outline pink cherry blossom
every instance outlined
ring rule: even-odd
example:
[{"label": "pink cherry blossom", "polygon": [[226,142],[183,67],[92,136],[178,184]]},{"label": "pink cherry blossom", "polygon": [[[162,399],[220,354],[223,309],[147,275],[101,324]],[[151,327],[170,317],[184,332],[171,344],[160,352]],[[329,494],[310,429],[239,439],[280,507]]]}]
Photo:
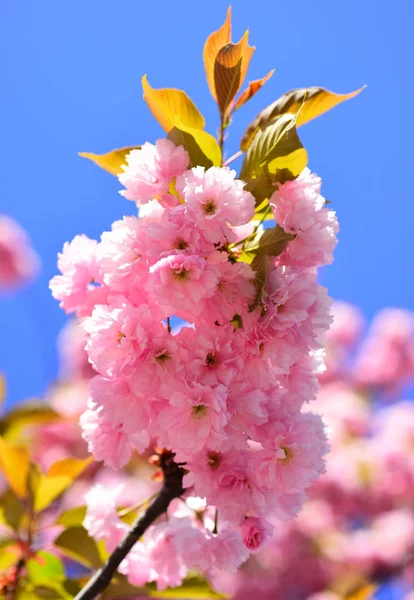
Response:
[{"label": "pink cherry blossom", "polygon": [[124,197],[135,202],[139,205],[144,204],[168,191],[170,183],[188,167],[189,157],[183,146],[176,147],[169,139],[161,139],[156,142],[155,146],[147,142],[143,144],[141,148],[132,150],[126,157],[127,164],[122,166],[124,172],[118,176],[121,183],[125,186],[126,190],[121,192]]},{"label": "pink cherry blossom", "polygon": [[247,517],[243,522],[241,526],[241,534],[243,539],[243,543],[250,552],[258,552],[264,541],[273,534],[274,527],[264,519],[262,519],[251,517]]},{"label": "pink cherry blossom", "polygon": [[8,289],[16,287],[29,281],[37,275],[40,267],[40,260],[38,256],[31,246],[27,233],[11,218],[4,215],[0,215],[0,288]]},{"label": "pink cherry blossom", "polygon": [[207,239],[215,243],[223,243],[227,240],[234,241],[236,237],[228,226],[239,226],[248,223],[254,215],[254,198],[249,192],[245,191],[243,182],[235,179],[236,172],[227,168],[212,167],[206,171],[203,167],[195,167],[177,179],[177,189],[183,197],[195,219],[197,225]]}]

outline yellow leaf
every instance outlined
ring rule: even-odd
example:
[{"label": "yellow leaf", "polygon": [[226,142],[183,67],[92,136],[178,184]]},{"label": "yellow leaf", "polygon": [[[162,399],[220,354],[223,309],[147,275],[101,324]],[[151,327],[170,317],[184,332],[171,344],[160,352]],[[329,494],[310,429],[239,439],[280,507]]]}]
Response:
[{"label": "yellow leaf", "polygon": [[217,100],[221,114],[225,115],[232,103],[234,98],[244,81],[251,58],[255,48],[248,45],[248,29],[237,44],[228,44],[221,49],[217,55],[214,67],[214,77]]},{"label": "yellow leaf", "polygon": [[148,82],[145,74],[142,79],[142,84],[144,95],[144,99],[147,103],[153,115],[167,133],[173,129],[174,125],[177,120],[185,126],[198,129],[203,129],[205,124],[204,118],[192,101],[184,91],[172,88],[156,89],[152,88]]},{"label": "yellow leaf", "polygon": [[50,477],[65,476],[70,477],[73,479],[79,476],[85,469],[88,466],[93,462],[93,457],[89,457],[85,459],[78,459],[68,458],[60,460],[56,462],[51,466],[47,472],[47,476]]},{"label": "yellow leaf", "polygon": [[39,483],[35,492],[34,509],[37,513],[46,508],[62,493],[70,486],[74,479],[80,475],[84,470],[93,460],[92,458],[81,460],[68,458],[57,462],[52,465],[46,474],[41,475]]},{"label": "yellow leaf", "polygon": [[203,57],[207,81],[210,91],[214,99],[217,101],[217,98],[215,86],[214,73],[215,62],[219,51],[231,41],[231,7],[229,7],[227,13],[226,19],[221,28],[209,36],[205,44],[203,52]]},{"label": "yellow leaf", "polygon": [[80,152],[79,156],[89,159],[103,169],[116,176],[122,172],[122,166],[126,161],[126,157],[132,150],[141,148],[139,146],[132,146],[113,150],[104,154],[97,154],[84,152]]},{"label": "yellow leaf", "polygon": [[0,468],[5,478],[13,491],[21,498],[25,498],[27,494],[27,481],[29,470],[29,454],[26,447],[8,444],[4,439],[0,437]]},{"label": "yellow leaf", "polygon": [[213,166],[219,166],[221,163],[221,150],[215,138],[204,130],[187,127],[177,121],[174,127],[169,133],[168,137],[177,145],[183,145],[189,154],[192,167],[197,166],[203,166],[206,168]]},{"label": "yellow leaf", "polygon": [[9,443],[17,442],[22,439],[22,432],[27,428],[35,425],[47,423],[58,420],[59,416],[49,405],[36,399],[31,399],[17,404],[0,419],[0,435]]},{"label": "yellow leaf", "polygon": [[260,79],[249,82],[247,89],[243,91],[236,101],[232,111],[239,109],[243,105],[260,90],[263,86],[270,78],[274,72],[274,68],[264,77]]},{"label": "yellow leaf", "polygon": [[320,87],[301,88],[289,91],[274,102],[262,111],[258,115],[245,131],[241,141],[241,149],[244,151],[248,148],[253,138],[255,133],[259,128],[263,129],[277,117],[288,112],[295,113],[301,109],[297,118],[297,126],[302,125],[321,115],[341,103],[358,95],[365,87],[364,86],[355,91],[347,94],[337,94]]}]

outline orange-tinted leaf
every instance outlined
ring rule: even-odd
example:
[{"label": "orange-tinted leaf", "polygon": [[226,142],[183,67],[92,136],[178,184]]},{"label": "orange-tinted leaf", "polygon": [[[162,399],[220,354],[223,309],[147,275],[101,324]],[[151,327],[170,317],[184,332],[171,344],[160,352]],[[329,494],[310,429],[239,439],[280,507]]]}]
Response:
[{"label": "orange-tinted leaf", "polygon": [[243,84],[245,80],[250,63],[253,55],[256,48],[253,46],[249,46],[248,41],[248,29],[242,39],[244,42],[242,53],[242,61],[240,81],[239,90]]},{"label": "orange-tinted leaf", "polygon": [[288,112],[295,113],[301,109],[297,119],[297,126],[302,125],[319,116],[339,104],[356,96],[363,90],[365,85],[357,90],[348,94],[337,94],[320,87],[301,88],[289,91],[266,108],[258,115],[247,129],[241,140],[241,149],[244,151],[248,148],[255,133],[259,128],[263,129],[277,117]]},{"label": "orange-tinted leaf", "polygon": [[264,77],[260,79],[249,82],[247,89],[244,90],[238,98],[235,103],[233,110],[234,111],[238,109],[243,105],[260,90],[263,86],[270,78],[274,72],[274,68]]},{"label": "orange-tinted leaf", "polygon": [[4,439],[0,438],[0,468],[5,478],[13,491],[21,498],[25,498],[27,494],[27,481],[29,470],[29,454],[26,447],[8,444]]},{"label": "orange-tinted leaf", "polygon": [[153,115],[167,133],[173,129],[174,125],[177,120],[185,126],[197,129],[203,129],[205,124],[204,118],[192,101],[184,91],[172,88],[156,89],[152,88],[144,75],[142,79],[142,84],[144,95],[144,99],[147,103]]},{"label": "orange-tinted leaf", "polygon": [[214,67],[214,77],[217,100],[221,114],[226,114],[227,110],[233,101],[245,78],[247,71],[254,49],[248,45],[248,31],[246,31],[240,41],[236,44],[228,44],[219,51],[217,55]]},{"label": "orange-tinted leaf", "polygon": [[207,81],[210,91],[214,99],[217,100],[214,77],[215,62],[219,51],[231,41],[231,7],[229,7],[227,13],[226,20],[220,29],[210,35],[205,44],[203,52],[203,57]]},{"label": "orange-tinted leaf", "polygon": [[127,147],[116,149],[104,154],[97,154],[84,152],[80,152],[79,156],[92,160],[97,165],[108,172],[116,176],[122,172],[122,165],[126,163],[126,156],[134,149],[139,149],[139,146],[133,146],[131,147]]}]

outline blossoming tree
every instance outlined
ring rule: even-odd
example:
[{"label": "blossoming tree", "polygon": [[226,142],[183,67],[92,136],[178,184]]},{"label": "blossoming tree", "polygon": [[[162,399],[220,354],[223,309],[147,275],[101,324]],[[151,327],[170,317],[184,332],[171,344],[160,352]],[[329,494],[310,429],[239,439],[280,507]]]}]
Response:
[{"label": "blossoming tree", "polygon": [[[234,572],[273,535],[275,522],[286,521],[298,515],[309,488],[325,470],[324,457],[328,447],[321,417],[302,407],[316,397],[326,333],[332,320],[327,290],[317,283],[317,267],[331,263],[338,227],[336,216],[321,193],[321,179],[307,169],[307,157],[296,128],[359,92],[340,96],[318,87],[290,91],[260,113],[243,136],[237,156],[226,158],[225,137],[233,115],[263,86],[272,73],[241,90],[253,52],[246,33],[237,44],[231,43],[230,10],[223,26],[207,39],[203,52],[208,86],[218,106],[220,123],[217,139],[204,130],[204,118],[183,90],[153,89],[143,77],[144,99],[168,136],[152,144],[115,150],[104,155],[82,154],[119,178],[125,198],[134,202],[140,212],[116,221],[98,242],[80,234],[65,245],[57,263],[61,274],[51,280],[52,293],[66,312],[77,316],[92,372],[86,409],[80,419],[83,437],[94,459],[115,470],[127,466],[133,453],[148,454],[162,488],[136,509],[137,517],[132,525],[119,514],[121,488],[101,484],[88,490],[82,530],[78,513],[62,516],[57,525],[70,527],[55,542],[64,553],[80,558],[84,545],[90,554],[82,563],[95,572],[86,584],[84,572],[68,580],[61,577],[53,588],[58,597],[95,598],[144,593],[161,597],[165,588],[178,588],[176,597],[183,598],[194,570],[213,581],[220,571]],[[64,458],[53,463],[44,474],[30,462],[27,451],[3,441],[2,470],[15,495],[23,501],[29,526],[14,573],[28,569],[28,594],[40,595],[47,582],[30,575],[38,566],[33,538],[35,524],[49,506],[90,463],[91,459]],[[239,175],[228,166],[241,154],[245,155]],[[17,477],[13,469],[18,459],[26,464]],[[42,559],[53,571],[53,558]],[[206,598],[217,593],[206,588]]]}]

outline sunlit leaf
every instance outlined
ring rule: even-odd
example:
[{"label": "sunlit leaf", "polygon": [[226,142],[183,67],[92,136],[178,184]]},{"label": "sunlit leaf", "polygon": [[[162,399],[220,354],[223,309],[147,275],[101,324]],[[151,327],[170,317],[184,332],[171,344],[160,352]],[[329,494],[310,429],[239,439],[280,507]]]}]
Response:
[{"label": "sunlit leaf", "polygon": [[297,123],[298,127],[321,115],[337,105],[356,96],[366,87],[364,86],[355,91],[347,94],[337,94],[320,87],[315,87],[301,88],[289,91],[263,110],[259,114],[249,126],[246,130],[241,141],[241,150],[246,151],[250,144],[258,128],[262,129],[276,117],[282,114],[289,113],[296,113],[303,104]]},{"label": "sunlit leaf", "polygon": [[65,578],[65,571],[61,560],[56,556],[44,550],[40,550],[36,555],[28,560],[26,566],[28,577],[32,583],[37,584],[47,583],[52,580],[59,581],[63,581]]},{"label": "sunlit leaf", "polygon": [[55,544],[63,553],[77,562],[88,567],[98,568],[101,564],[101,560],[95,540],[91,539],[86,530],[80,526],[76,526],[74,527],[70,527],[60,534],[55,541]]},{"label": "sunlit leaf", "polygon": [[56,525],[63,525],[67,527],[73,526],[77,526],[82,524],[86,515],[86,506],[81,506],[79,507],[71,508],[61,513],[61,514],[56,521]]},{"label": "sunlit leaf", "polygon": [[227,13],[226,20],[220,29],[210,35],[205,44],[203,52],[203,57],[207,81],[210,91],[214,99],[217,101],[217,97],[215,88],[214,73],[214,68],[217,55],[219,51],[231,41],[231,7],[229,7]]},{"label": "sunlit leaf", "polygon": [[45,475],[42,475],[35,494],[34,509],[37,512],[41,511],[48,507],[73,481],[77,477],[78,477],[93,460],[91,457],[84,459],[74,459],[70,458],[64,459],[53,464]]},{"label": "sunlit leaf", "polygon": [[142,79],[142,84],[144,95],[144,99],[147,103],[153,115],[166,132],[170,132],[178,120],[184,127],[199,129],[203,129],[205,124],[204,118],[198,110],[196,106],[184,91],[172,88],[156,89],[152,88],[144,75]]},{"label": "sunlit leaf", "polygon": [[7,490],[5,494],[1,497],[0,502],[0,522],[4,523],[10,527],[15,531],[17,531],[24,513],[24,508],[22,503],[15,494],[12,490]]},{"label": "sunlit leaf", "polygon": [[51,465],[47,472],[47,477],[65,476],[69,477],[73,479],[79,476],[93,461],[93,457],[88,457],[84,459],[67,458],[57,461]]},{"label": "sunlit leaf", "polygon": [[113,150],[103,154],[99,154],[84,152],[80,152],[79,156],[86,158],[92,161],[97,165],[106,171],[116,176],[123,172],[122,165],[126,164],[126,157],[133,149],[140,149],[140,146],[129,146],[122,148]]},{"label": "sunlit leaf", "polygon": [[27,448],[20,446],[10,444],[0,437],[0,469],[11,488],[20,498],[25,498],[27,493],[27,480],[29,469],[29,454]]},{"label": "sunlit leaf", "polygon": [[181,586],[173,589],[169,589],[162,591],[157,591],[155,584],[149,584],[146,588],[146,595],[150,597],[164,599],[174,599],[187,600],[206,599],[210,600],[222,598],[228,598],[228,596],[215,591],[210,587],[208,583],[203,577],[194,575],[195,576],[188,576],[183,582]]},{"label": "sunlit leaf", "polygon": [[274,72],[273,68],[267,75],[260,79],[249,82],[248,87],[240,95],[236,101],[234,105],[232,110],[234,111],[238,109],[242,106],[260,90],[263,86],[270,78]]},{"label": "sunlit leaf", "polygon": [[55,421],[59,419],[59,415],[47,404],[37,399],[33,399],[19,403],[3,416],[0,420],[0,435],[9,442],[13,442],[18,441],[24,428],[31,425],[43,424]]},{"label": "sunlit leaf", "polygon": [[242,179],[257,178],[264,174],[269,174],[272,181],[278,181],[274,176],[277,170],[289,171],[294,179],[305,167],[307,163],[307,154],[297,134],[296,127],[297,115],[285,114],[277,118],[263,130],[258,129],[249,147],[244,160],[240,175]]},{"label": "sunlit leaf", "polygon": [[221,153],[220,148],[215,138],[204,130],[187,127],[177,121],[173,129],[169,132],[168,137],[177,145],[183,145],[186,149],[190,157],[191,166],[202,166],[208,168],[214,165],[218,167],[221,163]]}]

